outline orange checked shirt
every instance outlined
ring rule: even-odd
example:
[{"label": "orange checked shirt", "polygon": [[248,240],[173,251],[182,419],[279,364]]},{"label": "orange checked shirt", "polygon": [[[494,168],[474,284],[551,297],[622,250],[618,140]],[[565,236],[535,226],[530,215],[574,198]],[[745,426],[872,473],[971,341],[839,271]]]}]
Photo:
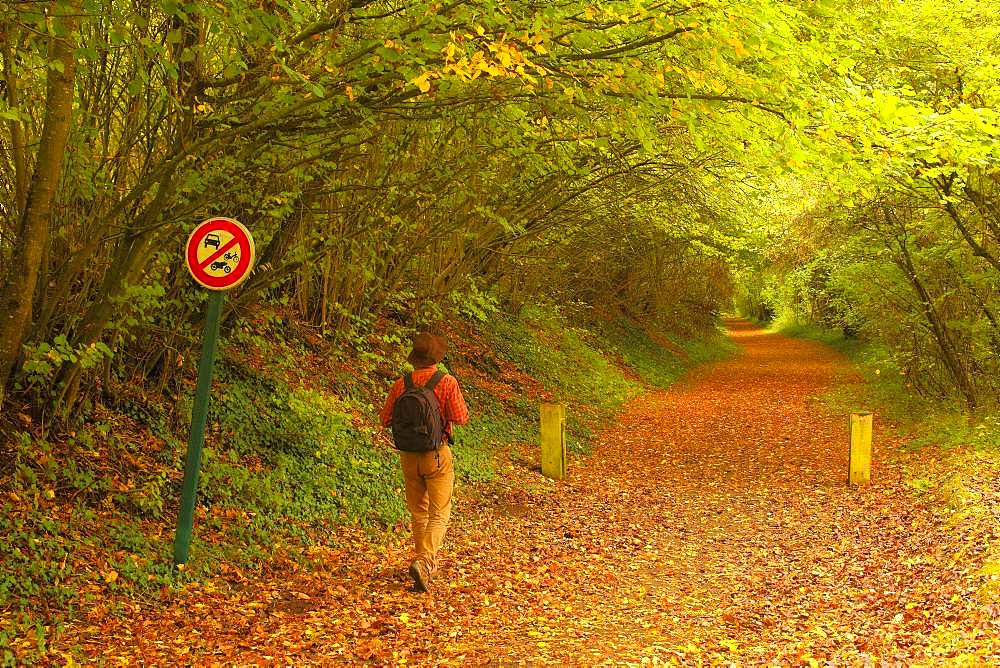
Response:
[{"label": "orange checked shirt", "polygon": [[[445,424],[445,431],[451,435],[452,423],[462,425],[466,424],[469,416],[466,404],[457,381],[452,375],[445,375],[433,390],[440,404],[442,418]],[[389,426],[391,422],[392,411],[396,400],[401,396],[405,389],[405,381],[401,378],[396,381],[390,391],[380,415],[382,426]],[[414,384],[420,386],[425,385],[438,369],[434,367],[427,367],[414,370],[412,374]]]}]

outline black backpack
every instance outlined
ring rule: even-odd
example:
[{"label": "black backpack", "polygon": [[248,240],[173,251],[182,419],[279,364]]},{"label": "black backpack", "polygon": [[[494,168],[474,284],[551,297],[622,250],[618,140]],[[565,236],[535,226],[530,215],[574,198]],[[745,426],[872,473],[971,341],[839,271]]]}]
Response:
[{"label": "black backpack", "polygon": [[423,452],[437,450],[445,436],[439,401],[433,390],[446,374],[438,370],[424,386],[416,386],[410,373],[403,377],[405,389],[394,405],[391,417],[391,428],[394,444],[397,449],[408,452]]}]

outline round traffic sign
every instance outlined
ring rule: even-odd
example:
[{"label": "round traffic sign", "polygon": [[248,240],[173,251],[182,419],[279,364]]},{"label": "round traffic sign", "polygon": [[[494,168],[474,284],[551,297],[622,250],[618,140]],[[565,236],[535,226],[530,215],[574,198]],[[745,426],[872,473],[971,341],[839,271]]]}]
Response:
[{"label": "round traffic sign", "polygon": [[203,221],[189,236],[186,248],[186,261],[190,272],[196,281],[204,287],[214,290],[227,290],[233,288],[247,278],[253,264],[255,250],[252,236],[245,226],[230,218],[219,217]]}]

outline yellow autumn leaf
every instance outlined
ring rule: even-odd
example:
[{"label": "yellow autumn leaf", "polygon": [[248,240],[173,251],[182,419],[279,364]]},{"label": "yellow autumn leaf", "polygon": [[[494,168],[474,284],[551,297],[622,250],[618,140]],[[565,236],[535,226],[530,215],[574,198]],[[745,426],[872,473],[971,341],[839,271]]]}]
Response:
[{"label": "yellow autumn leaf", "polygon": [[426,72],[411,81],[421,92],[425,93],[429,92],[431,87],[430,82],[430,72]]},{"label": "yellow autumn leaf", "polygon": [[738,57],[744,57],[750,54],[749,53],[740,39],[734,37],[723,40],[732,47]]}]

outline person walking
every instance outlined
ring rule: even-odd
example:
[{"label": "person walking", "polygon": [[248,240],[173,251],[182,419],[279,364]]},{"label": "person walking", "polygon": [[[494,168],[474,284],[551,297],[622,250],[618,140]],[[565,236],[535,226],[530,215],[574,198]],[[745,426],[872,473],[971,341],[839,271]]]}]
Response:
[{"label": "person walking", "polygon": [[454,483],[454,466],[451,448],[453,424],[465,425],[469,417],[468,409],[457,380],[452,376],[436,369],[448,349],[444,338],[423,331],[415,337],[407,360],[414,366],[414,371],[397,380],[389,392],[380,415],[382,425],[392,428],[394,445],[399,451],[405,486],[406,503],[411,516],[415,555],[408,568],[416,591],[427,592],[438,565],[437,557],[449,523]]}]

